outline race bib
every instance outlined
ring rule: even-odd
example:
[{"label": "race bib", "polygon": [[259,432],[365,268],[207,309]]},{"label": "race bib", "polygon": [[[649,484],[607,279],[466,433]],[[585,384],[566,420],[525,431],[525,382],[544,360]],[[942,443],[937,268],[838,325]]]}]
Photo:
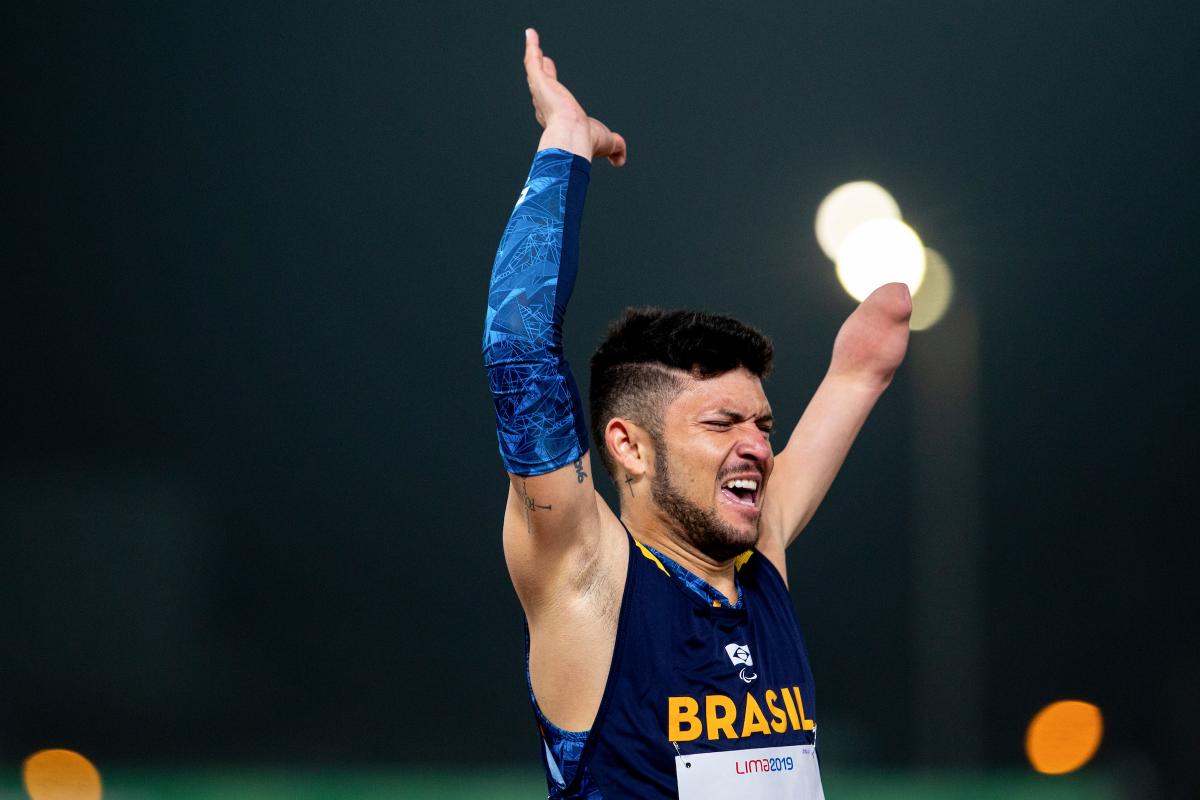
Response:
[{"label": "race bib", "polygon": [[816,753],[814,745],[795,745],[692,755],[676,756],[676,770],[680,800],[791,800],[824,800]]}]

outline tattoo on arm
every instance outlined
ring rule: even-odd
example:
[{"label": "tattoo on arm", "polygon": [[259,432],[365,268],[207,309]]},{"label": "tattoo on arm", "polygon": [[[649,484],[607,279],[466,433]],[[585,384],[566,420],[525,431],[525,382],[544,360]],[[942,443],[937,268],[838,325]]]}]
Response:
[{"label": "tattoo on arm", "polygon": [[552,510],[552,505],[540,505],[536,503],[535,499],[525,494],[524,499],[525,505],[527,510],[530,511],[541,509],[542,510]]},{"label": "tattoo on arm", "polygon": [[535,499],[528,494],[525,481],[522,481],[522,490],[521,494],[527,515],[531,512],[537,510],[552,510],[552,506],[538,504]]},{"label": "tattoo on arm", "polygon": [[583,483],[587,476],[587,474],[584,470],[582,464],[582,459],[578,459],[574,462],[574,466],[576,473],[577,483]]}]

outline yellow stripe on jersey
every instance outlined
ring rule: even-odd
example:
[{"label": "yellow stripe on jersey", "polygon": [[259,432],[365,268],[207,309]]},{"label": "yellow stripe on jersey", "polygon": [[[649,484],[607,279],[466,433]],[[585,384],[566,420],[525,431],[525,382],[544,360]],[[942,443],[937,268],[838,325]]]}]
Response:
[{"label": "yellow stripe on jersey", "polygon": [[662,571],[669,576],[670,573],[656,556],[637,540],[633,539],[634,542],[644,556],[655,564]]},{"label": "yellow stripe on jersey", "polygon": [[[656,556],[651,552],[641,543],[633,538],[634,543],[645,557],[651,561],[662,571],[666,574],[670,575],[670,573]],[[736,557],[734,563],[735,571],[739,571],[749,560],[753,554],[753,550],[747,550]],[[714,606],[720,606],[720,602],[714,601]]]}]

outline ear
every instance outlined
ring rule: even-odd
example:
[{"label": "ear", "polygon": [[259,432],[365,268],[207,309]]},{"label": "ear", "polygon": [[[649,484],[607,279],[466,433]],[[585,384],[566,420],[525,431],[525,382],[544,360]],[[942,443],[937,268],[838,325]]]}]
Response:
[{"label": "ear", "polygon": [[645,475],[653,462],[653,450],[652,441],[648,431],[630,420],[621,418],[612,418],[605,427],[605,443],[616,464],[628,474],[636,479]]}]

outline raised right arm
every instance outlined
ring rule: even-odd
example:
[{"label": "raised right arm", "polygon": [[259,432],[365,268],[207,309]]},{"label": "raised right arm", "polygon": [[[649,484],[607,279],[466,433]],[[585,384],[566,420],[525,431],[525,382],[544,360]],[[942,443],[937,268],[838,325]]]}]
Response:
[{"label": "raised right arm", "polygon": [[582,405],[561,344],[562,319],[573,287],[578,263],[578,237],[592,156],[603,155],[619,166],[624,160],[624,140],[587,115],[557,79],[553,62],[542,55],[535,31],[526,33],[525,67],[537,118],[545,130],[527,180],[506,227],[492,269],[482,350],[495,405],[498,442],[511,485],[504,529],[506,559],[518,591],[529,612],[529,601],[554,584],[567,565],[576,570],[579,554],[588,552],[600,534],[602,500],[595,494]]}]

